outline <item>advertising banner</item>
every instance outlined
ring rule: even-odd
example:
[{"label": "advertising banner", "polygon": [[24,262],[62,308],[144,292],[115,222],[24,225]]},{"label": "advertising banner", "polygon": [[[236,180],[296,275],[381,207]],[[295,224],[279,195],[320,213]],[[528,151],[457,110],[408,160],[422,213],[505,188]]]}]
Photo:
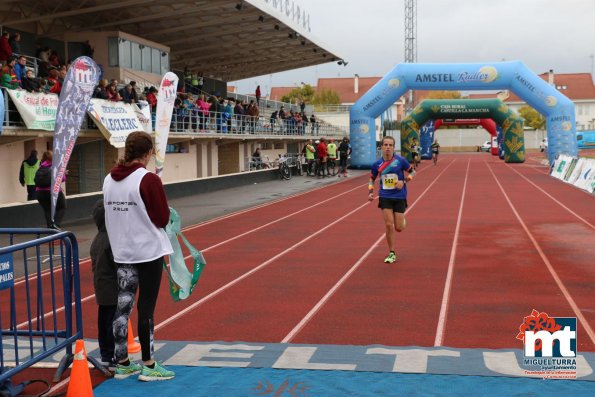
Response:
[{"label": "advertising banner", "polygon": [[59,98],[56,94],[35,93],[31,93],[24,90],[6,90],[21,116],[28,129],[33,129],[50,131],[54,130]]},{"label": "advertising banner", "polygon": [[138,119],[143,130],[148,133],[152,133],[151,116],[150,107],[148,102],[143,103],[139,102],[138,104],[132,104],[132,107]]},{"label": "advertising banner", "polygon": [[143,130],[143,128],[132,105],[122,102],[117,102],[94,98],[90,102],[88,113],[92,118],[102,133],[109,141],[111,145],[117,148],[123,148],[127,137],[131,132]]},{"label": "advertising banner", "polygon": [[167,143],[169,135],[174,104],[176,98],[177,92],[178,76],[171,72],[167,72],[163,77],[158,91],[156,115],[155,134],[155,159],[156,169],[155,173],[160,177],[164,169],[164,159],[166,152]]},{"label": "advertising banner", "polygon": [[53,222],[61,183],[63,181],[67,165],[71,155],[94,89],[99,79],[100,70],[96,63],[90,58],[82,56],[73,61],[64,80],[58,106],[54,132],[51,193],[52,197],[51,210],[51,217]]}]

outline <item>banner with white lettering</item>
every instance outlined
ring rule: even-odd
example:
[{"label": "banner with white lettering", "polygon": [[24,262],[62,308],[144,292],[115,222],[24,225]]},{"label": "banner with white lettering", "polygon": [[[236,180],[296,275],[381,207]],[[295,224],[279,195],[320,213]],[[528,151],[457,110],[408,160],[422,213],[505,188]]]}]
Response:
[{"label": "banner with white lettering", "polygon": [[151,115],[149,103],[145,101],[139,101],[139,104],[133,103],[132,107],[144,131],[150,134],[152,131]]},{"label": "banner with white lettering", "polygon": [[90,102],[87,112],[95,122],[95,123],[104,136],[109,140],[110,144],[117,148],[124,148],[126,139],[131,132],[143,130],[143,127],[138,119],[133,105],[122,102],[117,102],[94,98]]},{"label": "banner with white lettering", "polygon": [[14,286],[14,268],[13,255],[14,254],[10,253],[0,255],[0,290],[8,289]]},{"label": "banner with white lettering", "polygon": [[159,176],[162,175],[164,167],[164,159],[166,152],[166,148],[169,135],[174,104],[176,98],[177,92],[178,76],[171,72],[167,72],[163,77],[158,91],[156,115],[155,134],[155,159],[156,169],[155,173]]},{"label": "banner with white lettering", "polygon": [[55,126],[55,121],[59,99],[56,94],[35,93],[24,90],[7,90],[12,101],[15,105],[28,130],[31,129],[53,131]]},{"label": "banner with white lettering", "polygon": [[69,68],[60,94],[54,133],[53,150],[51,204],[51,217],[53,222],[61,183],[63,181],[67,165],[71,155],[94,89],[99,79],[100,70],[96,63],[90,58],[82,56],[73,61]]}]

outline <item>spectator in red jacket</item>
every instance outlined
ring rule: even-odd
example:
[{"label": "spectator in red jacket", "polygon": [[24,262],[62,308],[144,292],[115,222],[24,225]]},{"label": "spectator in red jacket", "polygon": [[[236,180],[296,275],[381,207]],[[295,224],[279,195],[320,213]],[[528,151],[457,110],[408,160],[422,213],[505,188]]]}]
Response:
[{"label": "spectator in red jacket", "polygon": [[8,31],[4,31],[1,36],[0,39],[0,64],[4,66],[7,62],[8,58],[12,56],[12,51],[11,47],[9,43],[9,38],[10,36]]},{"label": "spectator in red jacket", "polygon": [[321,137],[319,142],[316,149],[317,149],[318,173],[317,177],[324,177],[328,176],[327,161],[327,154],[328,156],[326,142],[325,137]]}]

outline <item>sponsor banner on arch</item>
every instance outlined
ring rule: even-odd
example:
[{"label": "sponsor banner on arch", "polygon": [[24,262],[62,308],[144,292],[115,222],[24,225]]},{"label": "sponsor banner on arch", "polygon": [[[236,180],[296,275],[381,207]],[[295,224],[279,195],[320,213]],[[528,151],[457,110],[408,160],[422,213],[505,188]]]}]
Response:
[{"label": "sponsor banner on arch", "polygon": [[117,102],[93,98],[89,104],[88,113],[104,136],[109,140],[110,144],[117,148],[124,148],[127,136],[132,132],[144,129],[139,120],[136,112],[132,105],[122,102]]},{"label": "sponsor banner on arch", "polygon": [[13,90],[7,89],[8,94],[15,105],[25,124],[28,129],[39,130],[54,131],[59,98],[56,94],[34,93],[23,90]]}]

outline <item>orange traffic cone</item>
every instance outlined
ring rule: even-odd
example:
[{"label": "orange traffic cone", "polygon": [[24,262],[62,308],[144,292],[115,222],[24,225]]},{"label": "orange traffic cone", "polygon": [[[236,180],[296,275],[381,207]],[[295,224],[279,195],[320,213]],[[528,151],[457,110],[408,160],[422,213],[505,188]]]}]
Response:
[{"label": "orange traffic cone", "polygon": [[134,340],[134,336],[131,323],[129,319],[128,324],[128,352],[131,353],[137,353],[141,351],[141,347],[140,343],[139,343]]},{"label": "orange traffic cone", "polygon": [[84,341],[81,339],[76,341],[75,350],[72,368],[70,375],[70,380],[68,386],[66,397],[93,397],[93,393],[89,369],[87,361],[87,357],[84,345]]}]

